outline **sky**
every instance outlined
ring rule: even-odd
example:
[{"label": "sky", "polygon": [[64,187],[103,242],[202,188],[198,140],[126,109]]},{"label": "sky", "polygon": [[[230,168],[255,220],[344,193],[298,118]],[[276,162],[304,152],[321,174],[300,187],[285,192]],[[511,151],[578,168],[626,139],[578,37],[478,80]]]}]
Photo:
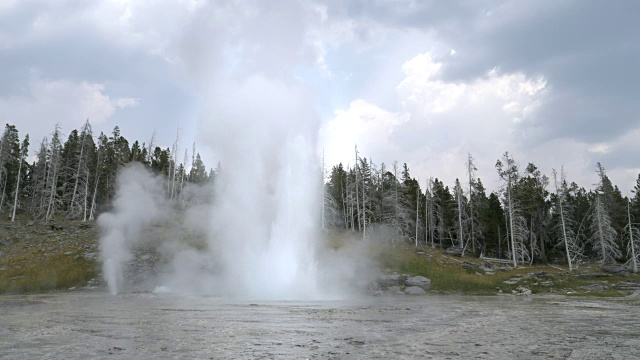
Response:
[{"label": "sky", "polygon": [[[166,0],[161,2],[146,0],[57,1],[1,0],[0,5],[0,121],[16,125],[21,134],[30,133],[32,155],[43,136],[49,136],[58,122],[65,136],[89,119],[95,132],[110,133],[117,124],[127,139],[148,142],[155,130],[155,144],[167,148],[179,137],[180,155],[194,143],[208,167],[215,167],[219,155],[212,141],[233,141],[243,136],[241,132],[215,134],[217,121],[236,112],[218,112],[220,101],[253,110],[248,128],[260,129],[279,113],[278,104],[299,99],[312,108],[289,121],[307,122],[316,134],[318,159],[324,154],[327,168],[339,162],[353,167],[354,147],[376,164],[408,163],[412,175],[424,183],[429,176],[437,177],[451,186],[456,178],[466,179],[466,157],[471,153],[483,183],[490,191],[501,186],[494,164],[508,150],[523,170],[530,161],[548,175],[563,166],[569,180],[591,189],[596,182],[595,163],[601,161],[611,179],[625,194],[632,189],[640,171],[640,71],[636,70],[640,60],[640,4],[636,1],[547,0],[525,1],[309,0],[241,1]],[[277,81],[285,91],[278,96],[253,88],[235,98],[233,80],[257,78]]]}]

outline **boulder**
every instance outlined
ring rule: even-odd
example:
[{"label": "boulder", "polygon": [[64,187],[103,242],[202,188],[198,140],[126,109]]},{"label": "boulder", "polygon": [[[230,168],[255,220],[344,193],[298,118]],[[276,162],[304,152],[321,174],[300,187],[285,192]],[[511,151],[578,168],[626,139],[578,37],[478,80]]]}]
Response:
[{"label": "boulder", "polygon": [[579,273],[581,274],[576,274],[573,276],[587,278],[592,278],[609,277],[613,276],[612,274],[602,273]]},{"label": "boulder", "polygon": [[601,270],[602,270],[609,273],[617,274],[626,272],[622,265],[615,263],[606,263],[601,266]]},{"label": "boulder", "polygon": [[463,269],[473,271],[475,270],[475,266],[473,264],[466,262],[464,262],[461,266]]},{"label": "boulder", "polygon": [[627,282],[621,282],[612,286],[616,289],[619,290],[640,290],[640,283],[629,281],[625,281]]},{"label": "boulder", "polygon": [[516,277],[502,282],[508,285],[514,285],[520,282],[521,278]]},{"label": "boulder", "polygon": [[421,287],[415,286],[410,286],[405,288],[405,293],[409,295],[423,295],[427,293]]},{"label": "boulder", "polygon": [[543,278],[548,278],[555,277],[551,274],[547,273],[543,271],[542,272],[534,273],[534,275],[535,277],[540,279]]},{"label": "boulder", "polygon": [[378,279],[378,284],[383,287],[399,286],[400,285],[401,275],[397,274],[382,274]]},{"label": "boulder", "polygon": [[429,290],[431,285],[431,280],[422,276],[414,276],[406,279],[405,284],[408,287],[417,287],[422,289],[423,290]]},{"label": "boulder", "polygon": [[523,296],[528,296],[532,295],[532,291],[530,289],[520,286],[515,290],[512,292],[516,295]]},{"label": "boulder", "polygon": [[383,290],[387,293],[399,294],[403,294],[403,293],[400,286],[393,286],[386,288]]},{"label": "boulder", "polygon": [[590,284],[592,285],[582,286],[579,288],[583,290],[586,291],[601,291],[605,289],[605,287],[599,284]]},{"label": "boulder", "polygon": [[449,255],[458,256],[462,256],[463,250],[462,248],[458,247],[451,247],[447,249],[442,253]]}]

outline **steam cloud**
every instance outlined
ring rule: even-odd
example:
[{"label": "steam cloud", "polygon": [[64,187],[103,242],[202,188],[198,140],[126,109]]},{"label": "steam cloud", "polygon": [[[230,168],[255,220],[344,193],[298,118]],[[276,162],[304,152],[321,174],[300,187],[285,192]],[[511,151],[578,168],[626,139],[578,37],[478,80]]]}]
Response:
[{"label": "steam cloud", "polygon": [[132,258],[132,249],[143,239],[141,229],[155,221],[172,219],[174,226],[185,227],[185,231],[199,233],[206,239],[204,249],[176,239],[152,240],[161,253],[163,266],[159,271],[156,290],[227,296],[280,299],[297,299],[335,296],[344,289],[344,276],[354,276],[357,268],[347,255],[333,256],[320,245],[320,206],[322,178],[317,147],[319,123],[312,94],[296,78],[295,71],[302,66],[314,66],[317,57],[312,37],[304,24],[320,20],[322,16],[312,4],[303,1],[282,3],[250,1],[249,9],[232,4],[208,3],[199,9],[181,32],[180,59],[207,105],[198,129],[222,164],[222,172],[216,176],[213,204],[190,208],[186,213],[177,213],[158,196],[163,193],[157,179],[135,167],[124,170],[119,179],[118,193],[112,213],[104,214],[99,221],[104,233],[101,243],[104,275],[113,294],[121,289],[123,268]]}]

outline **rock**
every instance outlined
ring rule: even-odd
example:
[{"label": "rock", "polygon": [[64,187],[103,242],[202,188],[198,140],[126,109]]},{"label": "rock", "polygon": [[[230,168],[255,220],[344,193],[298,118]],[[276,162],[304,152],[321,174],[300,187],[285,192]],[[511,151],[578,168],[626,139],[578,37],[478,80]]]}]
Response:
[{"label": "rock", "polygon": [[63,254],[65,255],[70,255],[74,253],[72,251],[68,251]]},{"label": "rock", "polygon": [[56,224],[51,224],[49,225],[52,231],[53,230],[57,230],[55,231],[62,230],[63,230],[63,227]]},{"label": "rock", "polygon": [[449,255],[458,256],[462,256],[463,250],[462,248],[456,247],[451,247],[447,249],[442,253]]},{"label": "rock", "polygon": [[539,283],[540,286],[550,287],[554,285],[553,281],[544,281]]},{"label": "rock", "polygon": [[635,299],[639,299],[640,297],[640,291],[636,291],[638,290],[635,291],[631,294],[626,296],[625,298]]},{"label": "rock", "polygon": [[614,288],[618,290],[640,290],[640,283],[629,281],[625,281],[627,282],[621,282],[611,286]]},{"label": "rock", "polygon": [[383,290],[387,293],[399,294],[403,294],[402,290],[401,290],[400,286],[392,286],[385,289]]},{"label": "rock", "polygon": [[151,255],[147,254],[143,255],[140,258],[141,261],[147,261],[151,259],[152,257]]},{"label": "rock", "polygon": [[32,220],[28,222],[26,226],[33,226],[34,224],[34,220],[33,222]]},{"label": "rock", "polygon": [[83,222],[85,223],[81,223],[79,226],[80,229],[84,229],[91,228],[93,227],[93,223],[89,222]]},{"label": "rock", "polygon": [[532,295],[532,291],[530,289],[520,286],[513,292],[517,295],[522,296],[528,296]]},{"label": "rock", "polygon": [[422,276],[414,276],[406,279],[405,284],[408,287],[418,287],[422,289],[423,290],[429,290],[431,286],[431,280]]},{"label": "rock", "polygon": [[603,286],[599,284],[590,284],[592,285],[582,286],[579,288],[585,291],[601,291],[605,289],[604,286]]},{"label": "rock", "polygon": [[502,282],[508,285],[514,285],[520,282],[521,278],[516,277]]},{"label": "rock", "polygon": [[492,267],[491,263],[487,261],[485,261],[483,265],[482,264],[481,268],[483,267],[489,269],[493,268]]},{"label": "rock", "polygon": [[421,287],[415,286],[410,286],[405,288],[405,293],[409,295],[423,295],[427,293]]},{"label": "rock", "polygon": [[554,277],[554,275],[547,273],[543,271],[542,272],[534,273],[534,276],[537,278],[549,278]]},{"label": "rock", "polygon": [[475,270],[475,266],[473,264],[466,262],[464,262],[461,266],[463,269],[473,271]]},{"label": "rock", "polygon": [[11,243],[11,239],[3,239],[5,240],[0,240],[0,245],[9,245]]},{"label": "rock", "polygon": [[0,271],[6,271],[7,269],[7,267],[6,266],[2,266],[1,268],[0,266]]},{"label": "rock", "polygon": [[626,272],[622,265],[620,265],[616,263],[606,263],[601,266],[601,270],[605,271],[606,272],[615,274],[622,273]]},{"label": "rock", "polygon": [[381,276],[380,276],[377,281],[380,286],[385,287],[399,286],[400,284],[401,276],[398,274],[385,274]]},{"label": "rock", "polygon": [[91,260],[95,258],[96,253],[94,252],[88,252],[84,254],[84,259],[87,260]]},{"label": "rock", "polygon": [[600,273],[580,273],[582,274],[578,274],[574,275],[577,277],[592,278],[606,277],[610,277],[613,276],[612,274]]}]

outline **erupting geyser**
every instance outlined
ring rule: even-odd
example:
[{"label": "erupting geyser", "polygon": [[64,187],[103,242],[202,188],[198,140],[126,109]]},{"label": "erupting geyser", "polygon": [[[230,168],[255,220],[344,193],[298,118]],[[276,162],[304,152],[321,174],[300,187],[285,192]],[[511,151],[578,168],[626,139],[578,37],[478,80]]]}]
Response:
[{"label": "erupting geyser", "polygon": [[[180,63],[192,77],[192,84],[205,107],[199,124],[200,144],[206,143],[223,168],[216,176],[213,205],[203,213],[187,212],[185,222],[194,224],[207,234],[206,250],[163,245],[162,251],[167,262],[158,279],[159,289],[180,292],[264,298],[316,298],[324,293],[322,284],[337,283],[328,279],[330,271],[320,271],[316,254],[320,226],[321,172],[316,142],[319,124],[312,95],[296,76],[296,71],[305,66],[315,66],[318,54],[307,25],[321,20],[322,16],[313,5],[301,2],[281,4],[255,2],[251,11],[231,3],[224,5],[214,3],[203,3],[174,41],[180,42]],[[103,215],[101,222],[104,232],[101,245],[104,274],[113,293],[118,292],[126,263],[132,259],[131,249],[140,228],[160,219],[170,207],[155,199],[161,192],[149,187],[135,188],[127,183],[145,181],[150,175],[129,178],[123,172],[118,192],[140,191],[158,210],[140,218],[130,213],[149,210],[130,206],[126,201],[138,202],[138,195],[119,195],[112,213]]]}]

